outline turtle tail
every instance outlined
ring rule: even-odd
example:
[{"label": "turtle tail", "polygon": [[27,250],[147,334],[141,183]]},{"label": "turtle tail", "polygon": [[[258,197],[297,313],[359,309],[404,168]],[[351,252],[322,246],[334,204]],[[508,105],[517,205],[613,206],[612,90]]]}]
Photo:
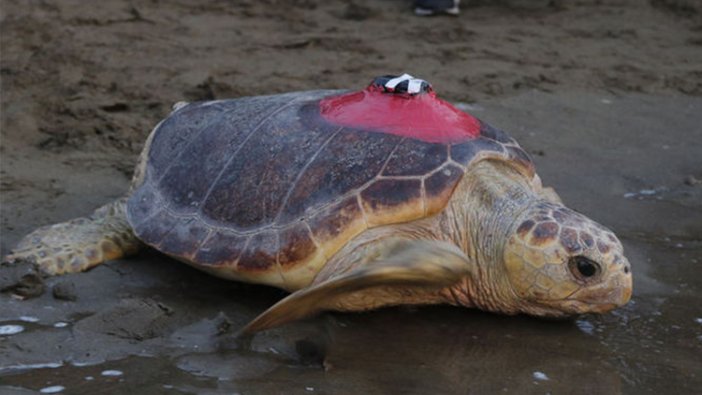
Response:
[{"label": "turtle tail", "polygon": [[140,243],[132,231],[126,217],[126,198],[122,198],[97,209],[91,216],[78,218],[66,222],[42,227],[25,236],[4,260],[12,263],[24,260],[33,263],[45,274],[54,275],[85,271],[105,261],[120,258],[137,252],[140,247]]}]

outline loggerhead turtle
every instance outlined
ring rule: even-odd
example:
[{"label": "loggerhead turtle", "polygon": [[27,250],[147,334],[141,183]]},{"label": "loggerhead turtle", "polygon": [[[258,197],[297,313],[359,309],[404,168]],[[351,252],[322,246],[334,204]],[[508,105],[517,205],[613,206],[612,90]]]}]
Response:
[{"label": "loggerhead turtle", "polygon": [[389,305],[448,303],[503,313],[558,317],[590,312],[603,313],[627,303],[632,293],[632,276],[620,242],[611,231],[563,205],[553,189],[543,187],[528,155],[511,137],[439,99],[428,82],[406,75],[378,77],[363,91],[322,90],[176,105],[173,112],[156,126],[146,141],[127,196],[100,208],[89,217],[40,228],[24,238],[7,260],[29,259],[48,275],[84,271],[105,261],[133,254],[146,244],[181,261],[219,277],[275,286],[293,292],[252,321],[243,331],[249,333],[275,326],[324,310],[361,311]]}]

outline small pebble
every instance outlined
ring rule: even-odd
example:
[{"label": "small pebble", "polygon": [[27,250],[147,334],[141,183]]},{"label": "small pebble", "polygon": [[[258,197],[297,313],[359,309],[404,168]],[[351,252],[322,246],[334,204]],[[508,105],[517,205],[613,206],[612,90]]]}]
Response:
[{"label": "small pebble", "polygon": [[65,322],[56,322],[53,326],[56,328],[62,328],[67,326],[69,325]]},{"label": "small pebble", "polygon": [[578,320],[575,322],[577,327],[583,332],[589,335],[593,335],[595,329],[594,325],[590,322],[585,320]]},{"label": "small pebble", "polygon": [[699,324],[702,324],[702,318],[696,318],[695,321],[696,322]]},{"label": "small pebble", "polygon": [[59,300],[71,301],[75,301],[77,298],[75,286],[72,282],[67,281],[63,281],[54,285],[52,289],[52,293],[53,297]]},{"label": "small pebble", "polygon": [[24,327],[19,325],[3,325],[1,326],[0,327],[0,336],[7,335],[13,335],[21,332],[24,331]]},{"label": "small pebble", "polygon": [[232,327],[232,323],[225,313],[221,312],[220,311],[215,320],[217,331],[217,336],[222,335],[229,332]]},{"label": "small pebble", "polygon": [[314,388],[312,387],[306,387],[305,389],[308,391],[313,392],[314,390]]},{"label": "small pebble", "polygon": [[124,373],[122,371],[116,370],[106,370],[100,373],[102,374],[100,375],[104,376],[115,377],[120,376]]},{"label": "small pebble", "polygon": [[533,373],[533,375],[534,379],[542,381],[546,381],[550,379],[549,378],[546,374],[542,372],[537,371]]},{"label": "small pebble", "polygon": [[47,387],[40,389],[39,393],[46,393],[48,394],[53,393],[57,393],[61,392],[66,388],[63,386],[58,385],[54,386]]},{"label": "small pebble", "polygon": [[90,381],[94,380],[94,377],[92,376],[86,376],[85,379],[86,381]]},{"label": "small pebble", "polygon": [[39,321],[39,318],[31,316],[20,316],[19,319],[20,321],[34,323]]}]

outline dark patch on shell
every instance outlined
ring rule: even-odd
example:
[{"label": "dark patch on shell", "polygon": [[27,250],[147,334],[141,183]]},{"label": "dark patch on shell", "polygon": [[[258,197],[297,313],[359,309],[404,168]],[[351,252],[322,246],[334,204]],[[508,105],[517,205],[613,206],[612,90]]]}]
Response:
[{"label": "dark patch on shell", "polygon": [[252,236],[248,243],[246,248],[239,258],[237,265],[237,269],[248,272],[255,271],[264,271],[268,270],[277,264],[278,243],[278,237],[276,232],[266,232]]},{"label": "dark patch on shell", "polygon": [[403,176],[422,175],[427,174],[439,167],[448,159],[448,146],[441,144],[437,144],[427,143],[411,139],[404,139],[391,156],[383,172],[383,175],[390,176]]},{"label": "dark patch on shell", "polygon": [[203,264],[212,265],[227,264],[225,263],[233,264],[241,254],[246,242],[246,237],[220,230],[215,230],[212,233],[199,248],[195,256],[194,260],[199,263]]},{"label": "dark patch on shell", "polygon": [[209,228],[202,225],[199,220],[194,219],[189,222],[178,222],[176,226],[166,235],[159,245],[160,250],[168,254],[180,256],[191,256],[195,254],[198,248],[209,232]]},{"label": "dark patch on shell", "polygon": [[219,115],[226,111],[223,107],[212,105],[202,105],[205,103],[192,103],[176,112],[171,115],[162,122],[152,141],[151,147],[158,147],[158,149],[152,149],[149,153],[148,161],[149,167],[157,169],[166,169],[188,145],[192,139],[202,132],[209,123],[214,122],[218,119]]},{"label": "dark patch on shell", "polygon": [[133,227],[140,227],[143,221],[152,216],[154,212],[160,208],[160,205],[158,201],[152,184],[147,181],[130,196],[128,200],[128,211],[130,222]]},{"label": "dark patch on shell", "polygon": [[278,261],[281,266],[293,265],[303,260],[312,254],[317,249],[306,226],[301,222],[292,227],[280,232],[280,250],[278,254]]},{"label": "dark patch on shell", "polygon": [[310,226],[316,239],[321,243],[335,237],[342,232],[349,226],[351,222],[358,220],[363,215],[359,206],[355,195],[343,201],[336,204],[320,213],[309,221]]},{"label": "dark patch on shell", "polygon": [[427,215],[433,214],[443,209],[450,198],[455,188],[464,175],[464,171],[459,167],[452,165],[448,165],[425,179],[424,184],[426,201],[427,207],[426,206]]},{"label": "dark patch on shell", "polygon": [[141,240],[150,245],[154,246],[158,246],[161,242],[166,234],[177,225],[180,219],[174,217],[165,210],[161,210],[161,211],[144,221],[134,228],[136,234]]},{"label": "dark patch on shell", "polygon": [[[335,130],[329,129],[303,130],[295,121],[296,108],[280,112],[260,126],[258,131],[237,150],[228,148],[229,162],[211,191],[203,207],[203,214],[221,223],[231,224],[240,229],[251,229],[274,221],[285,203],[285,199],[289,190],[294,187],[299,174],[320,148],[324,142],[334,135]],[[310,178],[312,182],[320,180],[306,171],[302,179]],[[213,182],[213,178],[203,179],[202,183]],[[287,122],[286,129],[279,126]],[[314,189],[321,187],[317,184]]]},{"label": "dark patch on shell", "polygon": [[281,217],[281,222],[286,223],[302,216],[307,208],[318,206],[341,196],[361,186],[377,176],[392,151],[401,139],[396,136],[374,133],[345,130],[330,142],[310,165],[290,195]]},{"label": "dark patch on shell", "polygon": [[226,164],[232,152],[232,147],[241,145],[247,136],[239,130],[234,125],[224,124],[220,122],[209,126],[192,141],[187,150],[183,151],[177,160],[164,175],[159,184],[159,188],[165,196],[169,196],[169,205],[183,213],[191,213],[199,210],[204,198]]},{"label": "dark patch on shell", "polygon": [[460,164],[467,165],[479,152],[488,151],[498,154],[502,154],[504,151],[503,145],[491,139],[479,138],[459,144],[451,145],[451,158]]},{"label": "dark patch on shell", "polygon": [[384,179],[375,182],[361,193],[361,197],[365,204],[374,212],[382,211],[386,209],[399,206],[404,205],[413,200],[421,198],[421,180],[417,179]]},{"label": "dark patch on shell", "polygon": [[508,134],[503,131],[488,124],[482,121],[479,121],[480,125],[480,134],[485,137],[495,140],[501,143],[508,143],[512,141]]}]

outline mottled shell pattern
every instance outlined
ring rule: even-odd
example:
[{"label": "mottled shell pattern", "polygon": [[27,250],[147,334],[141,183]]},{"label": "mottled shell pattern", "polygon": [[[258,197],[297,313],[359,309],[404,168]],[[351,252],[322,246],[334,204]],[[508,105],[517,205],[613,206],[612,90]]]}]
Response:
[{"label": "mottled shell pattern", "polygon": [[157,126],[147,144],[144,173],[128,201],[128,220],[141,240],[161,251],[192,265],[220,276],[294,289],[307,285],[327,260],[350,240],[370,228],[415,220],[436,214],[445,207],[456,186],[472,163],[487,158],[510,161],[533,175],[533,166],[527,154],[507,134],[474,119],[480,130],[462,141],[432,142],[364,127],[341,126],[325,119],[320,113],[320,101],[348,92],[326,90],[193,103],[180,107]]}]

